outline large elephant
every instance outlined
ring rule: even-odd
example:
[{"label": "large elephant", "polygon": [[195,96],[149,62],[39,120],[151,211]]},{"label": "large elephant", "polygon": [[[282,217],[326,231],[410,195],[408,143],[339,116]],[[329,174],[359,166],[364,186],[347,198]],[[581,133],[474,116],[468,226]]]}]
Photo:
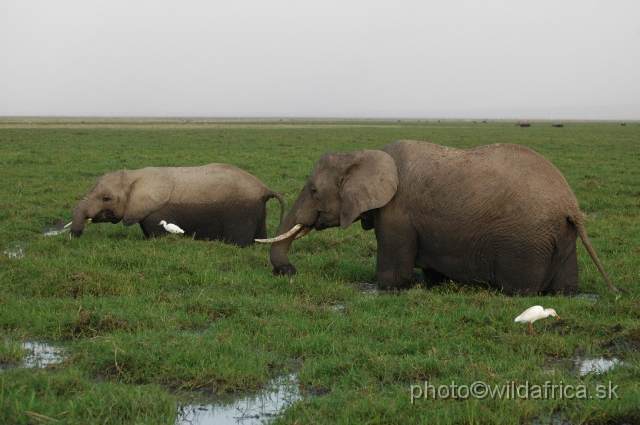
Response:
[{"label": "large elephant", "polygon": [[70,235],[80,237],[87,221],[117,223],[122,221],[126,227],[138,223],[147,238],[166,234],[164,227],[158,223],[163,220],[179,226],[185,231],[184,235],[201,239],[220,240],[242,246],[252,244],[255,238],[266,237],[266,202],[271,198],[278,198],[281,208],[280,223],[284,213],[284,201],[280,194],[266,186],[258,179],[245,171],[231,165],[216,163],[195,167],[151,167],[135,170],[122,170],[102,175],[74,209]]},{"label": "large elephant", "polygon": [[380,286],[386,288],[401,288],[411,285],[414,268],[421,268],[430,278],[436,276],[462,282],[486,282],[510,294],[575,293],[578,285],[578,266],[576,250],[576,233],[580,237],[609,287],[616,292],[587,238],[578,202],[562,174],[544,157],[525,147],[507,144],[498,144],[462,150],[416,141],[397,141],[378,150],[366,150],[348,153],[325,153],[317,162],[300,194],[278,230],[278,237],[263,242],[271,242],[270,258],[276,274],[295,274],[298,270],[288,261],[287,252],[293,240],[311,230],[340,226],[344,229],[359,219],[364,230],[374,229],[378,244],[377,261],[377,279]]}]

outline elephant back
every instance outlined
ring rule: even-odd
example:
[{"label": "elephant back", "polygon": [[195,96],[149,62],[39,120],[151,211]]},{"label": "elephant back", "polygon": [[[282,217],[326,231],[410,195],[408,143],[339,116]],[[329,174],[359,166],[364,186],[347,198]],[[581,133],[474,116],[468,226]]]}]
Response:
[{"label": "elephant back", "polygon": [[213,163],[208,165],[193,167],[176,167],[168,169],[175,179],[174,200],[179,201],[183,200],[189,202],[207,202],[218,201],[222,202],[228,199],[261,199],[271,190],[254,176],[247,172],[232,165],[220,163]]}]

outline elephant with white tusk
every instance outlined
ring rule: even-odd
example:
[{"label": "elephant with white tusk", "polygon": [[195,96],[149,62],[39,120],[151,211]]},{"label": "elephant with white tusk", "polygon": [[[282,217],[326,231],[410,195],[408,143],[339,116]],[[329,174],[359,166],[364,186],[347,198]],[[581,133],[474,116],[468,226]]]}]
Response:
[{"label": "elephant with white tusk", "polygon": [[414,268],[421,268],[426,275],[443,277],[462,282],[487,282],[509,294],[576,293],[578,284],[578,267],[575,238],[579,235],[605,281],[612,290],[619,291],[609,280],[588,239],[577,200],[564,177],[547,159],[527,148],[506,143],[461,150],[418,141],[398,141],[380,149],[343,153],[325,153],[317,162],[300,194],[278,230],[279,237],[261,242],[272,242],[270,257],[275,274],[296,274],[297,270],[287,259],[288,249],[295,238],[306,231],[340,226],[344,229],[359,219],[364,230],[374,229],[378,244],[377,261],[377,279],[380,286],[387,288],[401,288],[411,285]]},{"label": "elephant with white tusk", "polygon": [[280,223],[284,214],[284,201],[280,194],[266,186],[258,179],[245,171],[231,165],[216,163],[197,167],[151,167],[135,170],[122,170],[102,175],[74,209],[70,235],[79,237],[88,223],[110,222],[115,223],[122,221],[126,227],[138,222],[146,238],[158,236],[168,233],[160,223],[163,219],[182,228],[185,235],[201,239],[219,240],[242,246],[252,244],[256,238],[265,238],[267,234],[266,221],[266,202],[273,197],[280,201]]}]

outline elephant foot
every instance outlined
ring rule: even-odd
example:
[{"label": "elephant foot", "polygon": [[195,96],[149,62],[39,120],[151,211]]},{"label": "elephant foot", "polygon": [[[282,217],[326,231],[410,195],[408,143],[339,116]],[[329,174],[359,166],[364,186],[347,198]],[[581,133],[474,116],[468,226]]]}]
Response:
[{"label": "elephant foot", "polygon": [[83,230],[76,231],[72,230],[71,229],[70,234],[69,232],[71,238],[72,237],[78,238],[82,235],[83,231]]},{"label": "elephant foot", "polygon": [[378,281],[378,289],[382,291],[397,291],[408,290],[412,288],[414,284],[412,280],[404,280],[399,282],[390,283],[382,281]]},{"label": "elephant foot", "polygon": [[291,264],[290,264],[276,268],[273,269],[273,274],[276,276],[291,275],[289,276],[296,275],[297,271],[296,267]]}]

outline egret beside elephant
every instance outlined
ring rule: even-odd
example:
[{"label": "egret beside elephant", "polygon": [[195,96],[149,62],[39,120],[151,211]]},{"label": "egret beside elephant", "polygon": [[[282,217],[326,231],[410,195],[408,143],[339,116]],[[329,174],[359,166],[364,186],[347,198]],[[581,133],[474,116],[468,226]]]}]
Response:
[{"label": "egret beside elephant", "polygon": [[122,221],[126,227],[138,223],[146,237],[159,236],[168,233],[159,222],[164,221],[175,224],[184,230],[184,234],[198,239],[220,240],[242,246],[254,243],[254,239],[266,237],[266,202],[273,197],[280,201],[280,223],[284,213],[284,201],[280,194],[263,184],[259,179],[245,171],[228,164],[215,163],[196,167],[150,167],[134,170],[122,170],[102,175],[74,209],[70,235],[79,237],[88,222],[106,222],[117,223]]},{"label": "egret beside elephant", "polygon": [[497,144],[462,150],[418,141],[397,141],[380,149],[341,153],[327,153],[320,157],[291,209],[278,229],[278,237],[260,242],[271,242],[270,257],[275,274],[296,274],[297,270],[286,257],[294,239],[306,232],[340,226],[344,229],[359,219],[364,230],[374,229],[378,245],[377,258],[377,281],[382,288],[401,288],[411,286],[414,268],[421,268],[426,275],[443,277],[462,282],[486,282],[509,294],[576,293],[578,284],[578,267],[575,238],[579,235],[602,276],[613,291],[618,290],[609,280],[588,239],[577,200],[563,176],[547,159],[525,147],[508,144]]}]

